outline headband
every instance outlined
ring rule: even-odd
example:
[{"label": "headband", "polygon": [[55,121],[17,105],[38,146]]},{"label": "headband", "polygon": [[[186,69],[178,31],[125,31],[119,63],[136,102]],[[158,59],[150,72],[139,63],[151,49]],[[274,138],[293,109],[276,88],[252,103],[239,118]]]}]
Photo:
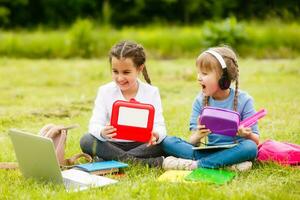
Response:
[{"label": "headband", "polygon": [[226,69],[226,64],[224,60],[221,55],[217,52],[213,50],[209,49],[211,50],[207,50],[203,53],[208,53],[212,55],[218,60],[221,65],[222,69]]}]

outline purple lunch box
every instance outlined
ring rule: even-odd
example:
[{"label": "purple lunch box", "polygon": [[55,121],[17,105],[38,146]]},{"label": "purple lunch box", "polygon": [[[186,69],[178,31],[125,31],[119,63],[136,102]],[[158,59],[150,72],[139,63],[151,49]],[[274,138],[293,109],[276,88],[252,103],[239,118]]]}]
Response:
[{"label": "purple lunch box", "polygon": [[203,109],[199,119],[199,124],[203,125],[213,133],[219,134],[227,136],[232,136],[230,137],[236,136],[240,122],[240,117],[239,113],[231,110],[212,107],[205,107]]}]

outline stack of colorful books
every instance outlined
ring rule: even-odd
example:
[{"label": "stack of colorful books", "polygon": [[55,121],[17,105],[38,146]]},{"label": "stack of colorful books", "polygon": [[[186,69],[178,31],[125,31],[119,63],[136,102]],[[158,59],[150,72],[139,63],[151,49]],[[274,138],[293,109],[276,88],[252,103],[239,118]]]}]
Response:
[{"label": "stack of colorful books", "polygon": [[229,182],[236,176],[236,172],[226,170],[222,169],[213,169],[199,168],[192,171],[175,170],[171,170],[167,171],[161,175],[158,179],[159,181],[174,182],[186,182],[184,183],[193,182],[203,182],[216,184],[220,185],[225,184]]},{"label": "stack of colorful books", "polygon": [[87,163],[74,166],[77,167],[75,168],[91,173],[89,174],[101,175],[117,173],[119,173],[122,168],[128,167],[128,164],[112,160],[113,161],[106,161]]}]

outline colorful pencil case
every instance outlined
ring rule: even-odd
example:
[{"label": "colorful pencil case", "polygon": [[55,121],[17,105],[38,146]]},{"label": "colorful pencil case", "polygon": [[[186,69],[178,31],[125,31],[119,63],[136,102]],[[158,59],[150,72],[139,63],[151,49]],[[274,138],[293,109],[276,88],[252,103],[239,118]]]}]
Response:
[{"label": "colorful pencil case", "polygon": [[238,112],[232,111],[231,110],[212,107],[205,107],[202,111],[201,115],[199,119],[199,123],[202,125],[205,125],[205,128],[210,129],[211,132],[227,136],[232,136],[232,137],[236,135],[240,121],[240,116]]},{"label": "colorful pencil case", "polygon": [[113,138],[131,140],[139,142],[148,142],[151,138],[154,121],[155,110],[153,106],[149,104],[139,103],[134,98],[129,101],[125,101],[119,100],[115,101],[112,108],[111,125],[115,127],[118,130],[116,131],[117,135]]},{"label": "colorful pencil case", "polygon": [[264,117],[267,113],[266,109],[262,109],[252,116],[240,122],[240,117],[239,113],[231,110],[212,107],[205,107],[202,111],[201,115],[199,119],[199,123],[203,125],[214,133],[232,137],[237,135],[236,134],[239,126],[242,125],[245,127],[250,127],[256,123],[260,118]]},{"label": "colorful pencil case", "polygon": [[243,125],[245,127],[250,127],[256,123],[260,118],[264,117],[267,113],[266,109],[262,109],[257,112],[257,113],[250,117],[240,122],[240,125]]}]

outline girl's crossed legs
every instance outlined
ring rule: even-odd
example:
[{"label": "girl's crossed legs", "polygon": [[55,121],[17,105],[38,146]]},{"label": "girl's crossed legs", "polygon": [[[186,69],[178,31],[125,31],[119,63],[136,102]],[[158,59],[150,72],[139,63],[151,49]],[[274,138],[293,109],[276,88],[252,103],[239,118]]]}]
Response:
[{"label": "girl's crossed legs", "polygon": [[134,142],[110,142],[108,141],[104,142],[99,140],[90,134],[85,134],[80,141],[80,145],[83,152],[88,154],[92,156],[97,156],[106,160],[120,160],[125,162],[128,161],[132,161],[148,165],[151,167],[158,167],[162,166],[163,158],[162,156],[164,155],[162,148],[158,145],[150,146],[148,148],[146,143]]},{"label": "girl's crossed legs", "polygon": [[166,154],[180,158],[195,160],[197,161],[197,166],[207,168],[220,168],[231,165],[239,163],[246,161],[255,159],[257,154],[257,145],[251,140],[244,140],[240,142],[237,146],[227,149],[215,150],[192,150],[193,145],[179,138],[175,137],[171,137],[167,136],[162,142],[161,145]]}]

